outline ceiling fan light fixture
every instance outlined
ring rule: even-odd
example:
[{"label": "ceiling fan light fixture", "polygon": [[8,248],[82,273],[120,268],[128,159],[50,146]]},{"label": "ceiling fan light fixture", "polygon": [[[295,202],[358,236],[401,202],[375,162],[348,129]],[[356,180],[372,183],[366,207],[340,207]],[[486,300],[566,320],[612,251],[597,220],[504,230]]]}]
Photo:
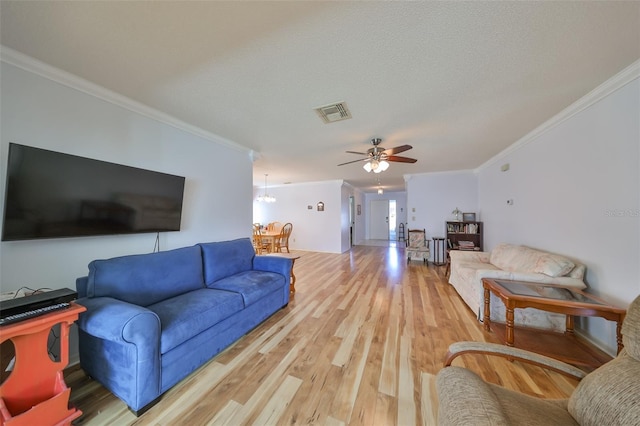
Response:
[{"label": "ceiling fan light fixture", "polygon": [[372,147],[365,153],[350,151],[345,152],[352,154],[364,155],[366,157],[359,160],[354,160],[339,164],[337,166],[341,166],[362,161],[366,161],[363,167],[365,171],[370,172],[380,173],[387,170],[390,166],[390,162],[413,163],[417,161],[417,159],[395,155],[413,148],[411,145],[403,145],[388,149],[379,146],[381,142],[381,138],[375,138],[371,140]]}]

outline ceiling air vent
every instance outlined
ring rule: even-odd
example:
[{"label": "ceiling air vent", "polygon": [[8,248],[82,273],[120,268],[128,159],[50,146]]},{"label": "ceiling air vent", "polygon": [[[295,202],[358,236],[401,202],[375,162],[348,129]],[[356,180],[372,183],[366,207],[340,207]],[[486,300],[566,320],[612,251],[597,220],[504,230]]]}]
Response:
[{"label": "ceiling air vent", "polygon": [[340,102],[315,108],[315,110],[317,113],[326,124],[334,122],[352,118],[351,114],[345,102]]}]

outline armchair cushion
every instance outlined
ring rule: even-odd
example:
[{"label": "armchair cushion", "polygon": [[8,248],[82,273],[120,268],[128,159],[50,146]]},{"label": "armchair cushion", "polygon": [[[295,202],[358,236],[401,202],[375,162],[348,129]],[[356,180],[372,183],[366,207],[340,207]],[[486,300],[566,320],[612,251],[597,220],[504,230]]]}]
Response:
[{"label": "armchair cushion", "polygon": [[502,425],[509,426],[508,419],[503,415],[501,405],[490,388],[481,378],[471,371],[458,367],[447,367],[439,372],[437,376],[438,399],[439,407],[438,413],[440,425],[460,425],[465,424],[479,426],[498,426]]},{"label": "armchair cushion", "polygon": [[471,371],[460,367],[447,367],[439,372],[437,378],[438,399],[439,403],[438,416],[440,425],[508,426],[515,425],[540,426],[556,426],[578,425],[566,410],[567,400],[545,400],[512,391],[484,381],[477,375]]},{"label": "armchair cushion", "polygon": [[614,360],[597,369],[580,382],[569,401],[569,412],[583,425],[597,425],[610,424],[625,425],[640,424],[640,295],[629,306],[622,328],[624,348]]},{"label": "armchair cushion", "polygon": [[569,400],[568,409],[572,416],[583,426],[618,425],[640,425],[640,362],[629,356],[624,349],[615,359],[604,365],[587,376],[580,382]]},{"label": "armchair cushion", "polygon": [[625,349],[630,356],[639,361],[640,361],[640,297],[637,297],[631,304],[627,311],[622,327],[621,332],[623,335],[623,342]]}]

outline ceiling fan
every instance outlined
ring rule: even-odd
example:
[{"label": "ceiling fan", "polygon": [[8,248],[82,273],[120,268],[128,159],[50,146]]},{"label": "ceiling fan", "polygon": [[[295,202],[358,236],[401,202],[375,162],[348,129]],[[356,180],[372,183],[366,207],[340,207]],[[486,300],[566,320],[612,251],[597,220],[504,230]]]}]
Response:
[{"label": "ceiling fan", "polygon": [[381,142],[381,138],[373,138],[371,141],[372,147],[365,153],[350,151],[345,151],[348,153],[367,156],[364,158],[339,164],[338,166],[349,164],[362,161],[367,161],[363,167],[368,172],[380,173],[389,167],[389,162],[415,163],[417,160],[412,158],[394,155],[413,148],[411,145],[403,145],[388,149],[378,146]]}]

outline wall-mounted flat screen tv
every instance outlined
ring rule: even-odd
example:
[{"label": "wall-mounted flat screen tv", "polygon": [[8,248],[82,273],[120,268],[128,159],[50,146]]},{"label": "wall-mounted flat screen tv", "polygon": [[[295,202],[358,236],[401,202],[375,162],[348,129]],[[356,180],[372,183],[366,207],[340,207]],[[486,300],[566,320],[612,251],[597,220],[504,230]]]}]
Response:
[{"label": "wall-mounted flat screen tv", "polygon": [[180,231],[185,178],[173,175],[11,143],[8,157],[2,237],[3,241],[86,236],[173,231]]}]

